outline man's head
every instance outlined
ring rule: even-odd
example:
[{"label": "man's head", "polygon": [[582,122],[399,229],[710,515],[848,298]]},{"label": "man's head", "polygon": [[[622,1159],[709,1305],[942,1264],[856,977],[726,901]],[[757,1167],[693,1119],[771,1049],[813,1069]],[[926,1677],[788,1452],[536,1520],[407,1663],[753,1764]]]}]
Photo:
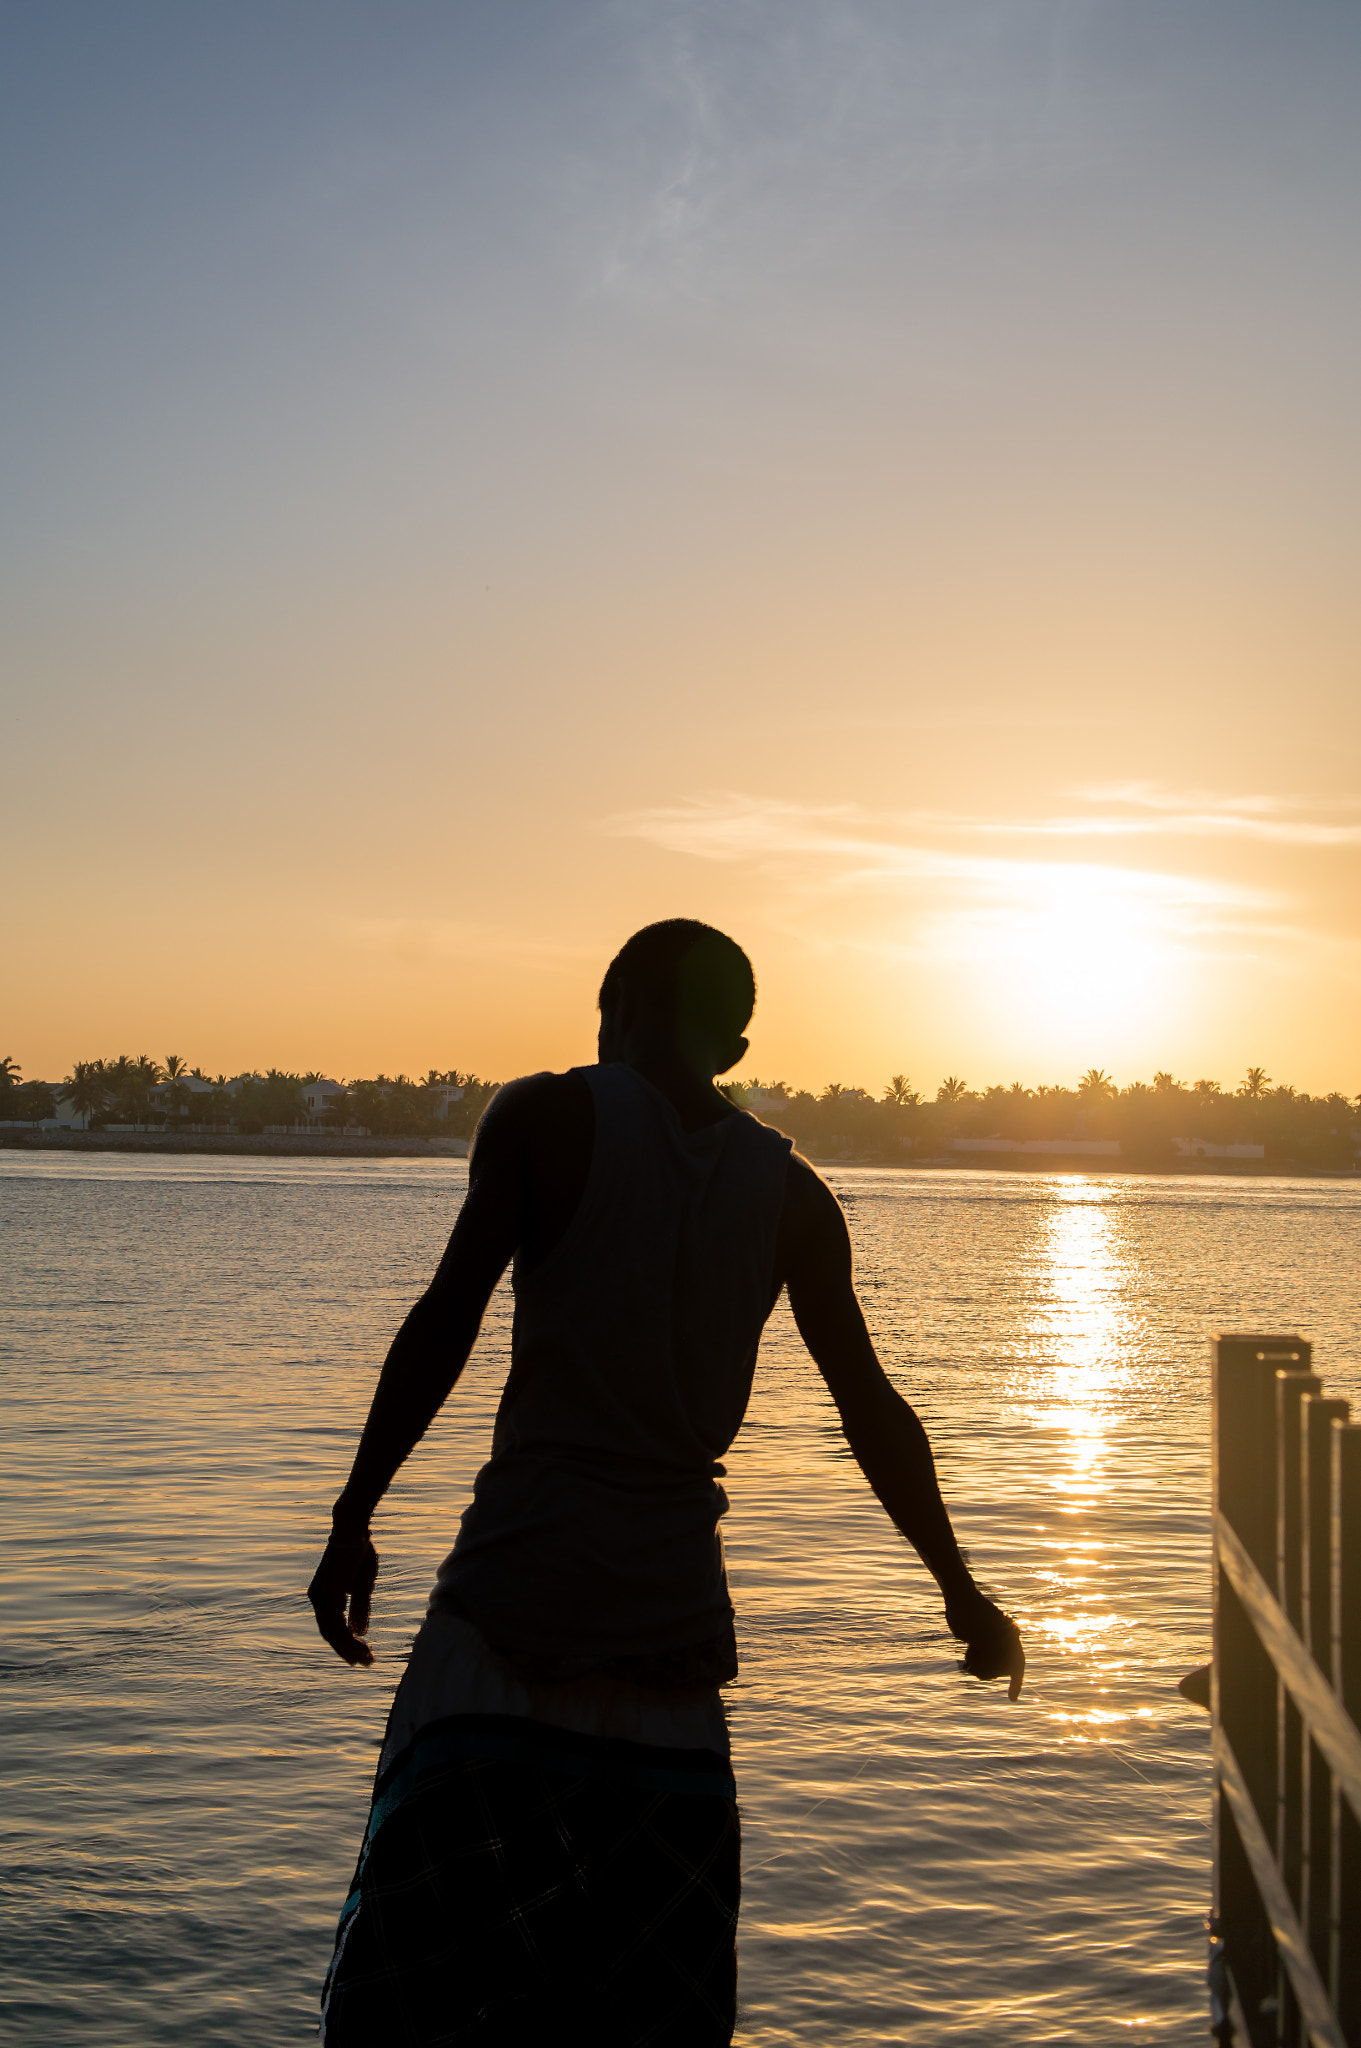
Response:
[{"label": "man's head", "polygon": [[743,1031],[755,1007],[756,987],[751,963],[739,945],[716,929],[691,919],[670,919],[645,927],[630,938],[608,966],[600,992],[600,1059],[635,1061],[677,1055],[706,1081],[738,1064],[748,1048]]}]

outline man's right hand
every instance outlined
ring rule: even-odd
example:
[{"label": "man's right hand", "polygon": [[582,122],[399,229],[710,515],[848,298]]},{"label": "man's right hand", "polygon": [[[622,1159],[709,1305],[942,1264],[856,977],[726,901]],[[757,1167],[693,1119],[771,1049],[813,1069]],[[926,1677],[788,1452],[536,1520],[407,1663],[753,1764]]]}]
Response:
[{"label": "man's right hand", "polygon": [[321,1636],[349,1666],[370,1666],[374,1660],[372,1649],[362,1639],[369,1627],[371,1597],[378,1570],[378,1558],[367,1530],[360,1532],[333,1532],[307,1591]]},{"label": "man's right hand", "polygon": [[962,1667],[965,1672],[984,1681],[1005,1676],[1009,1678],[1009,1700],[1016,1701],[1020,1696],[1026,1665],[1025,1654],[1019,1630],[1015,1622],[975,1587],[971,1595],[947,1605],[946,1620],[952,1634],[967,1645]]}]

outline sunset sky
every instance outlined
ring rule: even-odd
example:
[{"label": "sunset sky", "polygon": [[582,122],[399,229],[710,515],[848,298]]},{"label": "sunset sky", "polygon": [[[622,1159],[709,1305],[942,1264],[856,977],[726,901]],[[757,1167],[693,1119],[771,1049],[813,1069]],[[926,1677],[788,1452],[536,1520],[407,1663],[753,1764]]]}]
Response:
[{"label": "sunset sky", "polygon": [[0,573],[5,923],[0,1050],[46,1079],[93,1055],[177,1051],[212,1072],[272,1063],[351,1076],[459,1065],[497,1076],[593,1057],[594,995],[606,959],[637,924],[676,913],[717,921],[749,947],[762,990],[745,1071],[802,1085],[1073,1080],[1084,1067],[1236,1082],[1250,1061],[1305,1088],[1361,1090],[1361,9],[1311,0],[881,0],[474,0],[116,5],[0,4]]}]

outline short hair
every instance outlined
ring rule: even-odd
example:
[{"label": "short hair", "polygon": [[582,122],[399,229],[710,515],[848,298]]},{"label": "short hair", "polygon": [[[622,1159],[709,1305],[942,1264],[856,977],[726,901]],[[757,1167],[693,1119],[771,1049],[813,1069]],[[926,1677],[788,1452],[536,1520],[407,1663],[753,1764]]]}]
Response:
[{"label": "short hair", "polygon": [[651,924],[632,935],[609,964],[600,989],[599,1004],[602,1011],[615,1002],[624,983],[634,990],[661,1021],[672,1027],[684,1017],[724,1040],[740,1036],[754,1011],[757,990],[752,964],[740,945],[718,930],[694,919],[674,918]]}]

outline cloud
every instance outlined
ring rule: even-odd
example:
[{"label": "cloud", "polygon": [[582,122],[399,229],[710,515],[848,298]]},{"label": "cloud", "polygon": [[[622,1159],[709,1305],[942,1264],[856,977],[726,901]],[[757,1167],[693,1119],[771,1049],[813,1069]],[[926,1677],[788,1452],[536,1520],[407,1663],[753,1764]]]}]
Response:
[{"label": "cloud", "polygon": [[[1203,792],[1178,792],[1142,782],[1093,787],[1080,793],[1083,800],[1101,808],[1094,813],[1029,820],[956,820],[961,827],[992,833],[1066,837],[1199,837],[1216,836],[1308,847],[1361,847],[1361,822],[1326,822],[1300,813],[1324,808],[1319,802],[1257,794],[1222,797]],[[1357,799],[1340,799],[1329,808],[1356,811]]]},{"label": "cloud", "polygon": [[918,911],[941,936],[945,919],[958,931],[1007,918],[1038,917],[1075,922],[1119,918],[1184,938],[1261,927],[1266,915],[1284,909],[1284,897],[1216,878],[1078,860],[1033,860],[922,842],[928,834],[989,833],[996,822],[926,814],[876,815],[853,805],[814,805],[719,791],[702,793],[673,804],[618,814],[605,822],[605,830],[706,860],[745,864],[804,894],[875,897],[887,891]]},{"label": "cloud", "polygon": [[[1091,811],[1024,819],[929,811],[875,815],[854,805],[807,805],[724,792],[702,794],[672,806],[625,814],[608,822],[608,828],[702,857],[724,860],[778,853],[862,858],[900,874],[943,878],[987,875],[997,864],[994,856],[960,856],[942,848],[911,844],[913,838],[1041,839],[1182,838],[1222,837],[1316,848],[1361,847],[1361,824],[1299,815],[1323,807],[1310,801],[1253,794],[1224,797],[1163,789],[1153,784],[1127,783],[1078,791],[1079,799],[1096,807]],[[1329,806],[1336,811],[1361,808],[1356,800],[1341,799]],[[1179,879],[1156,874],[1148,879],[1151,890]]]},{"label": "cloud", "polygon": [[[916,843],[907,834],[1059,831],[1064,821],[1004,821],[939,813],[878,814],[856,805],[812,805],[727,791],[702,792],[672,805],[619,813],[603,822],[610,834],[644,839],[669,849],[712,860],[766,862],[794,857],[846,865],[862,878],[877,876],[996,883],[1026,873],[1073,872],[1078,864],[1026,862]],[[1261,892],[1203,878],[1082,864],[1088,872],[1102,872],[1145,895],[1208,902],[1265,903]]]},{"label": "cloud", "polygon": [[596,957],[597,949],[532,938],[496,926],[463,920],[407,916],[382,919],[337,919],[338,936],[352,947],[410,961],[453,959],[461,961],[493,958],[529,960],[552,966]]}]

